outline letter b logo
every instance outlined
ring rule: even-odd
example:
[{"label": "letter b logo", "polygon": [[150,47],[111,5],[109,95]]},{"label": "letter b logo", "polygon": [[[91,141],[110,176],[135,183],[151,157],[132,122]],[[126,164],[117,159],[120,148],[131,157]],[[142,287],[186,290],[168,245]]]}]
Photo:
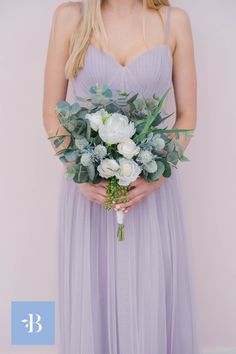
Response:
[{"label": "letter b logo", "polygon": [[12,344],[17,345],[55,345],[55,303],[50,301],[39,302],[17,301],[12,303]]}]

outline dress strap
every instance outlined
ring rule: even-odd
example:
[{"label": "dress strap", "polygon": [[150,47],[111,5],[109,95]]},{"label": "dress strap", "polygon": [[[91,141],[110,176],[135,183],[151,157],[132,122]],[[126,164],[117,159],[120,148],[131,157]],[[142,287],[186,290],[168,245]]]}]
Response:
[{"label": "dress strap", "polygon": [[170,5],[167,10],[166,19],[165,34],[165,43],[167,43],[169,38],[170,30],[170,24],[171,12],[172,8]]},{"label": "dress strap", "polygon": [[84,2],[82,1],[84,0],[80,1],[80,6],[81,14],[83,14],[84,6]]}]

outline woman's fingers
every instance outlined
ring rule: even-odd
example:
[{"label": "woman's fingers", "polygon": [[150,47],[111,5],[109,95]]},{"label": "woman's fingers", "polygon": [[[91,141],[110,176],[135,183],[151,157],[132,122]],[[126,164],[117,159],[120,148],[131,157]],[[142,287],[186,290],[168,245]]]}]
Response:
[{"label": "woman's fingers", "polygon": [[144,198],[145,194],[140,194],[136,196],[133,199],[128,201],[129,202],[118,204],[116,204],[116,208],[119,210],[130,208],[130,207],[135,205],[139,202]]},{"label": "woman's fingers", "polygon": [[94,192],[95,193],[96,193],[105,197],[106,195],[106,191],[104,187],[102,187],[98,186],[98,188],[97,186]]},{"label": "woman's fingers", "polygon": [[99,186],[106,187],[108,185],[108,181],[107,180],[103,180],[97,184],[95,184],[95,186]]}]

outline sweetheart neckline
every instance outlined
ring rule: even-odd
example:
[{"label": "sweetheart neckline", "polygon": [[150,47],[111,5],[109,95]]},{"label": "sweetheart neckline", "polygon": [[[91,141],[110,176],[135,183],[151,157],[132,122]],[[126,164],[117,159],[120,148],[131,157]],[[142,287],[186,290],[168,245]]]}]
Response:
[{"label": "sweetheart neckline", "polygon": [[156,50],[161,50],[159,49],[165,48],[168,50],[171,61],[173,60],[171,49],[169,45],[165,43],[160,44],[145,51],[141,53],[132,59],[125,65],[120,64],[113,56],[108,53],[104,52],[99,48],[90,43],[89,46],[89,48],[95,49],[96,51],[110,59],[120,68],[123,69],[127,69],[138,60],[144,56]]}]

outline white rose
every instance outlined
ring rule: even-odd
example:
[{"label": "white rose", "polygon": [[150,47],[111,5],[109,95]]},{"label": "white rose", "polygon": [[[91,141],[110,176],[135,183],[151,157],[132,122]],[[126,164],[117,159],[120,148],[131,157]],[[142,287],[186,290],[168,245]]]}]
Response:
[{"label": "white rose", "polygon": [[92,129],[96,131],[98,131],[99,127],[102,123],[102,120],[105,115],[109,113],[102,108],[96,112],[92,113],[88,113],[85,115],[85,119],[88,119],[90,123]]},{"label": "white rose", "polygon": [[128,139],[123,142],[118,144],[117,147],[119,153],[125,157],[125,158],[130,159],[134,156],[138,154],[140,150],[140,147],[137,146],[132,139]]},{"label": "white rose", "polygon": [[117,173],[116,172],[116,176],[119,180],[118,182],[120,185],[127,186],[132,182],[134,182],[137,178],[140,173],[141,173],[141,169],[137,163],[133,160],[132,159],[120,158],[119,161],[120,167]]},{"label": "white rose", "polygon": [[113,113],[109,118],[105,119],[103,123],[99,126],[99,134],[102,140],[107,143],[110,144],[115,144],[123,142],[133,136],[136,130],[133,122],[129,122],[129,119],[124,115],[117,113]]},{"label": "white rose", "polygon": [[107,159],[102,160],[98,166],[97,169],[99,173],[100,176],[105,178],[109,178],[115,175],[119,168],[119,164],[114,159],[110,159],[106,158]]}]

